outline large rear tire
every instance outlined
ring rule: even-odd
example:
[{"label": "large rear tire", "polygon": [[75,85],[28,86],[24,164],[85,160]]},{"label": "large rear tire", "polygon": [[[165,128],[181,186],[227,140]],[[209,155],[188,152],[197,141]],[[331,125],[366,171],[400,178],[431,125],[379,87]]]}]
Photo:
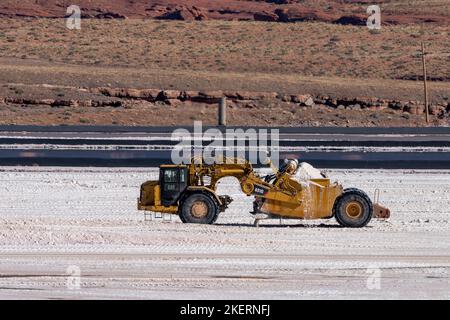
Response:
[{"label": "large rear tire", "polygon": [[218,206],[215,200],[211,197],[206,194],[200,193],[195,193],[187,197],[183,202],[182,202],[179,215],[182,222],[184,223],[213,224],[217,220],[219,212]]},{"label": "large rear tire", "polygon": [[373,215],[373,205],[371,200],[367,194],[363,191],[355,188],[345,189],[342,195],[337,198],[334,204],[333,210],[333,214],[340,225],[344,227],[359,228],[366,226],[370,221]]}]

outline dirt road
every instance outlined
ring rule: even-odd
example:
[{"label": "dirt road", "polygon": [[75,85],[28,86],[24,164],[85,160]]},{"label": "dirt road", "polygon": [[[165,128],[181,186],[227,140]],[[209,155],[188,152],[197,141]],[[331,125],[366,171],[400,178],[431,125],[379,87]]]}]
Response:
[{"label": "dirt road", "polygon": [[374,170],[332,170],[329,174],[347,186],[361,187],[371,195],[376,188],[382,188],[382,202],[391,208],[393,216],[389,222],[373,221],[365,229],[341,229],[333,219],[311,222],[297,221],[268,221],[259,229],[251,226],[253,220],[248,213],[252,202],[240,194],[238,185],[232,180],[224,180],[218,192],[231,194],[235,199],[228,212],[222,215],[215,226],[184,225],[178,219],[145,221],[143,215],[135,209],[139,183],[157,176],[156,169],[48,168],[0,167],[0,298],[65,298],[236,299],[246,298],[265,299],[292,299],[427,298],[450,298],[450,171]]}]

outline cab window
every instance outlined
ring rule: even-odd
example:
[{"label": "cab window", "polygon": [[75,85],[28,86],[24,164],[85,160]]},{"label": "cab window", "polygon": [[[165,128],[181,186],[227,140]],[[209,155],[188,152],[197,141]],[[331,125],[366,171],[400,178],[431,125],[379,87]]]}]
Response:
[{"label": "cab window", "polygon": [[164,182],[170,183],[174,183],[178,182],[178,178],[177,180],[178,174],[178,170],[165,170],[164,173]]}]

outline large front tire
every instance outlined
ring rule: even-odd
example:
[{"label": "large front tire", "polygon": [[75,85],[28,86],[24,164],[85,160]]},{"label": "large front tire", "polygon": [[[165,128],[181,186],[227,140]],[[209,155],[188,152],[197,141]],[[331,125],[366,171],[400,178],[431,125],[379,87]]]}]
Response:
[{"label": "large front tire", "polygon": [[333,209],[333,213],[338,223],[343,227],[358,228],[366,226],[370,221],[373,215],[373,206],[372,202],[366,193],[358,189],[352,188],[344,190],[343,194],[336,199]]},{"label": "large front tire", "polygon": [[179,215],[182,222],[184,223],[213,224],[217,220],[219,212],[218,206],[215,200],[211,197],[205,194],[201,193],[195,193],[187,197],[183,202],[182,202]]}]

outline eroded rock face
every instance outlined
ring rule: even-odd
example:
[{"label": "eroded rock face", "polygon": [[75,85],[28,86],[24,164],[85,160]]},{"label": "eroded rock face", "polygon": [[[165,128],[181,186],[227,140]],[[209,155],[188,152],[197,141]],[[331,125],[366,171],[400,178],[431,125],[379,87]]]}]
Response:
[{"label": "eroded rock face", "polygon": [[[39,105],[45,105],[55,107],[69,107],[73,108],[84,107],[126,107],[131,100],[140,100],[167,106],[177,107],[192,103],[217,104],[223,96],[227,98],[229,107],[253,109],[258,108],[270,108],[276,106],[299,107],[303,110],[311,109],[324,109],[351,110],[355,112],[360,112],[365,109],[376,110],[390,109],[391,112],[416,115],[423,115],[426,110],[422,101],[406,101],[383,99],[375,97],[344,97],[316,96],[304,93],[300,94],[289,94],[282,92],[226,91],[217,90],[209,91],[197,91],[165,90],[149,88],[145,89],[100,87],[88,89],[82,89],[86,92],[97,95],[97,98],[91,97],[85,100],[81,99],[62,99],[55,96],[44,99],[37,99],[14,96],[0,97],[0,104]],[[430,114],[441,118],[450,116],[450,105],[445,99],[441,102],[435,102],[429,106]]]},{"label": "eroded rock face", "polygon": [[[290,95],[285,93],[275,92],[231,91],[223,91],[219,90],[211,91],[190,91],[147,89],[103,88],[90,89],[91,93],[98,93],[110,97],[144,100],[154,102],[158,101],[165,102],[170,105],[178,105],[177,100],[184,102],[188,101],[201,102],[211,104],[217,103],[222,97],[226,97],[230,102],[243,106],[251,105],[252,107],[256,107],[255,102],[260,104],[265,101],[276,103],[289,103],[296,104],[303,107],[326,106],[331,108],[357,110],[365,109],[378,110],[382,110],[387,108],[401,112],[407,112],[413,114],[422,114],[424,111],[423,103],[419,101],[405,101],[382,99],[374,97],[336,98],[325,96],[315,96],[308,94],[298,94]],[[450,105],[446,102],[434,105],[429,111],[434,114],[439,114],[450,112]]]},{"label": "eroded rock face", "polygon": [[208,17],[206,13],[207,12],[202,9],[195,6],[191,7],[182,6],[178,6],[173,9],[168,11],[157,17],[157,18],[161,19],[176,20],[193,21],[194,20],[199,21],[206,20],[209,18]]},{"label": "eroded rock face", "polygon": [[264,12],[259,12],[254,14],[254,20],[257,21],[261,21],[276,22],[279,20],[279,16],[276,14],[272,12],[262,11]]},{"label": "eroded rock face", "polygon": [[[251,20],[277,22],[317,21],[342,24],[363,25],[367,17],[364,11],[355,11],[355,3],[361,2],[350,0],[343,1],[339,0],[329,1],[331,9],[326,9],[321,1],[316,2],[297,0],[219,0],[214,1],[174,0],[121,0],[107,1],[77,0],[77,4],[82,8],[82,18],[111,19],[142,18],[150,18],[193,21],[209,19],[232,20]],[[2,0],[0,8],[0,16],[13,17],[40,17],[61,18],[66,15],[66,11],[60,0],[37,1],[33,0]],[[383,18],[383,24],[417,24],[428,23],[445,26],[450,23],[450,19],[443,9],[434,13],[422,13],[412,14],[408,11],[397,13],[384,13]]]},{"label": "eroded rock face", "polygon": [[235,95],[239,100],[261,100],[265,99],[266,100],[271,99],[275,99],[278,95],[278,93],[274,92],[257,92],[241,91],[237,91]]},{"label": "eroded rock face", "polygon": [[291,101],[295,103],[298,103],[308,105],[310,106],[311,105],[315,102],[314,101],[311,95],[307,94],[300,94],[298,95],[292,95],[291,97]]},{"label": "eroded rock face", "polygon": [[345,15],[347,16],[342,16],[334,21],[334,23],[339,24],[346,25],[350,25],[365,26],[367,22],[367,17],[362,15],[348,15],[350,16]]},{"label": "eroded rock face", "polygon": [[224,92],[220,90],[215,90],[217,91],[201,91],[197,94],[194,94],[192,98],[201,100],[205,101],[206,100],[211,100],[216,101],[220,99],[224,96]]},{"label": "eroded rock face", "polygon": [[418,105],[410,104],[405,108],[405,111],[409,112],[411,114],[419,115],[424,113],[425,109],[426,108],[422,105]]},{"label": "eroded rock face", "polygon": [[295,7],[288,8],[282,8],[276,9],[274,13],[279,17],[278,22],[288,22],[309,21],[313,21],[332,22],[335,20],[335,16],[332,15],[319,10],[299,8]]},{"label": "eroded rock face", "polygon": [[140,90],[140,94],[143,99],[151,101],[152,100],[156,99],[161,90],[157,89],[143,89],[145,90]]},{"label": "eroded rock face", "polygon": [[103,12],[105,13],[100,13],[94,16],[95,18],[100,19],[128,19],[128,17],[122,14],[113,12]]}]

